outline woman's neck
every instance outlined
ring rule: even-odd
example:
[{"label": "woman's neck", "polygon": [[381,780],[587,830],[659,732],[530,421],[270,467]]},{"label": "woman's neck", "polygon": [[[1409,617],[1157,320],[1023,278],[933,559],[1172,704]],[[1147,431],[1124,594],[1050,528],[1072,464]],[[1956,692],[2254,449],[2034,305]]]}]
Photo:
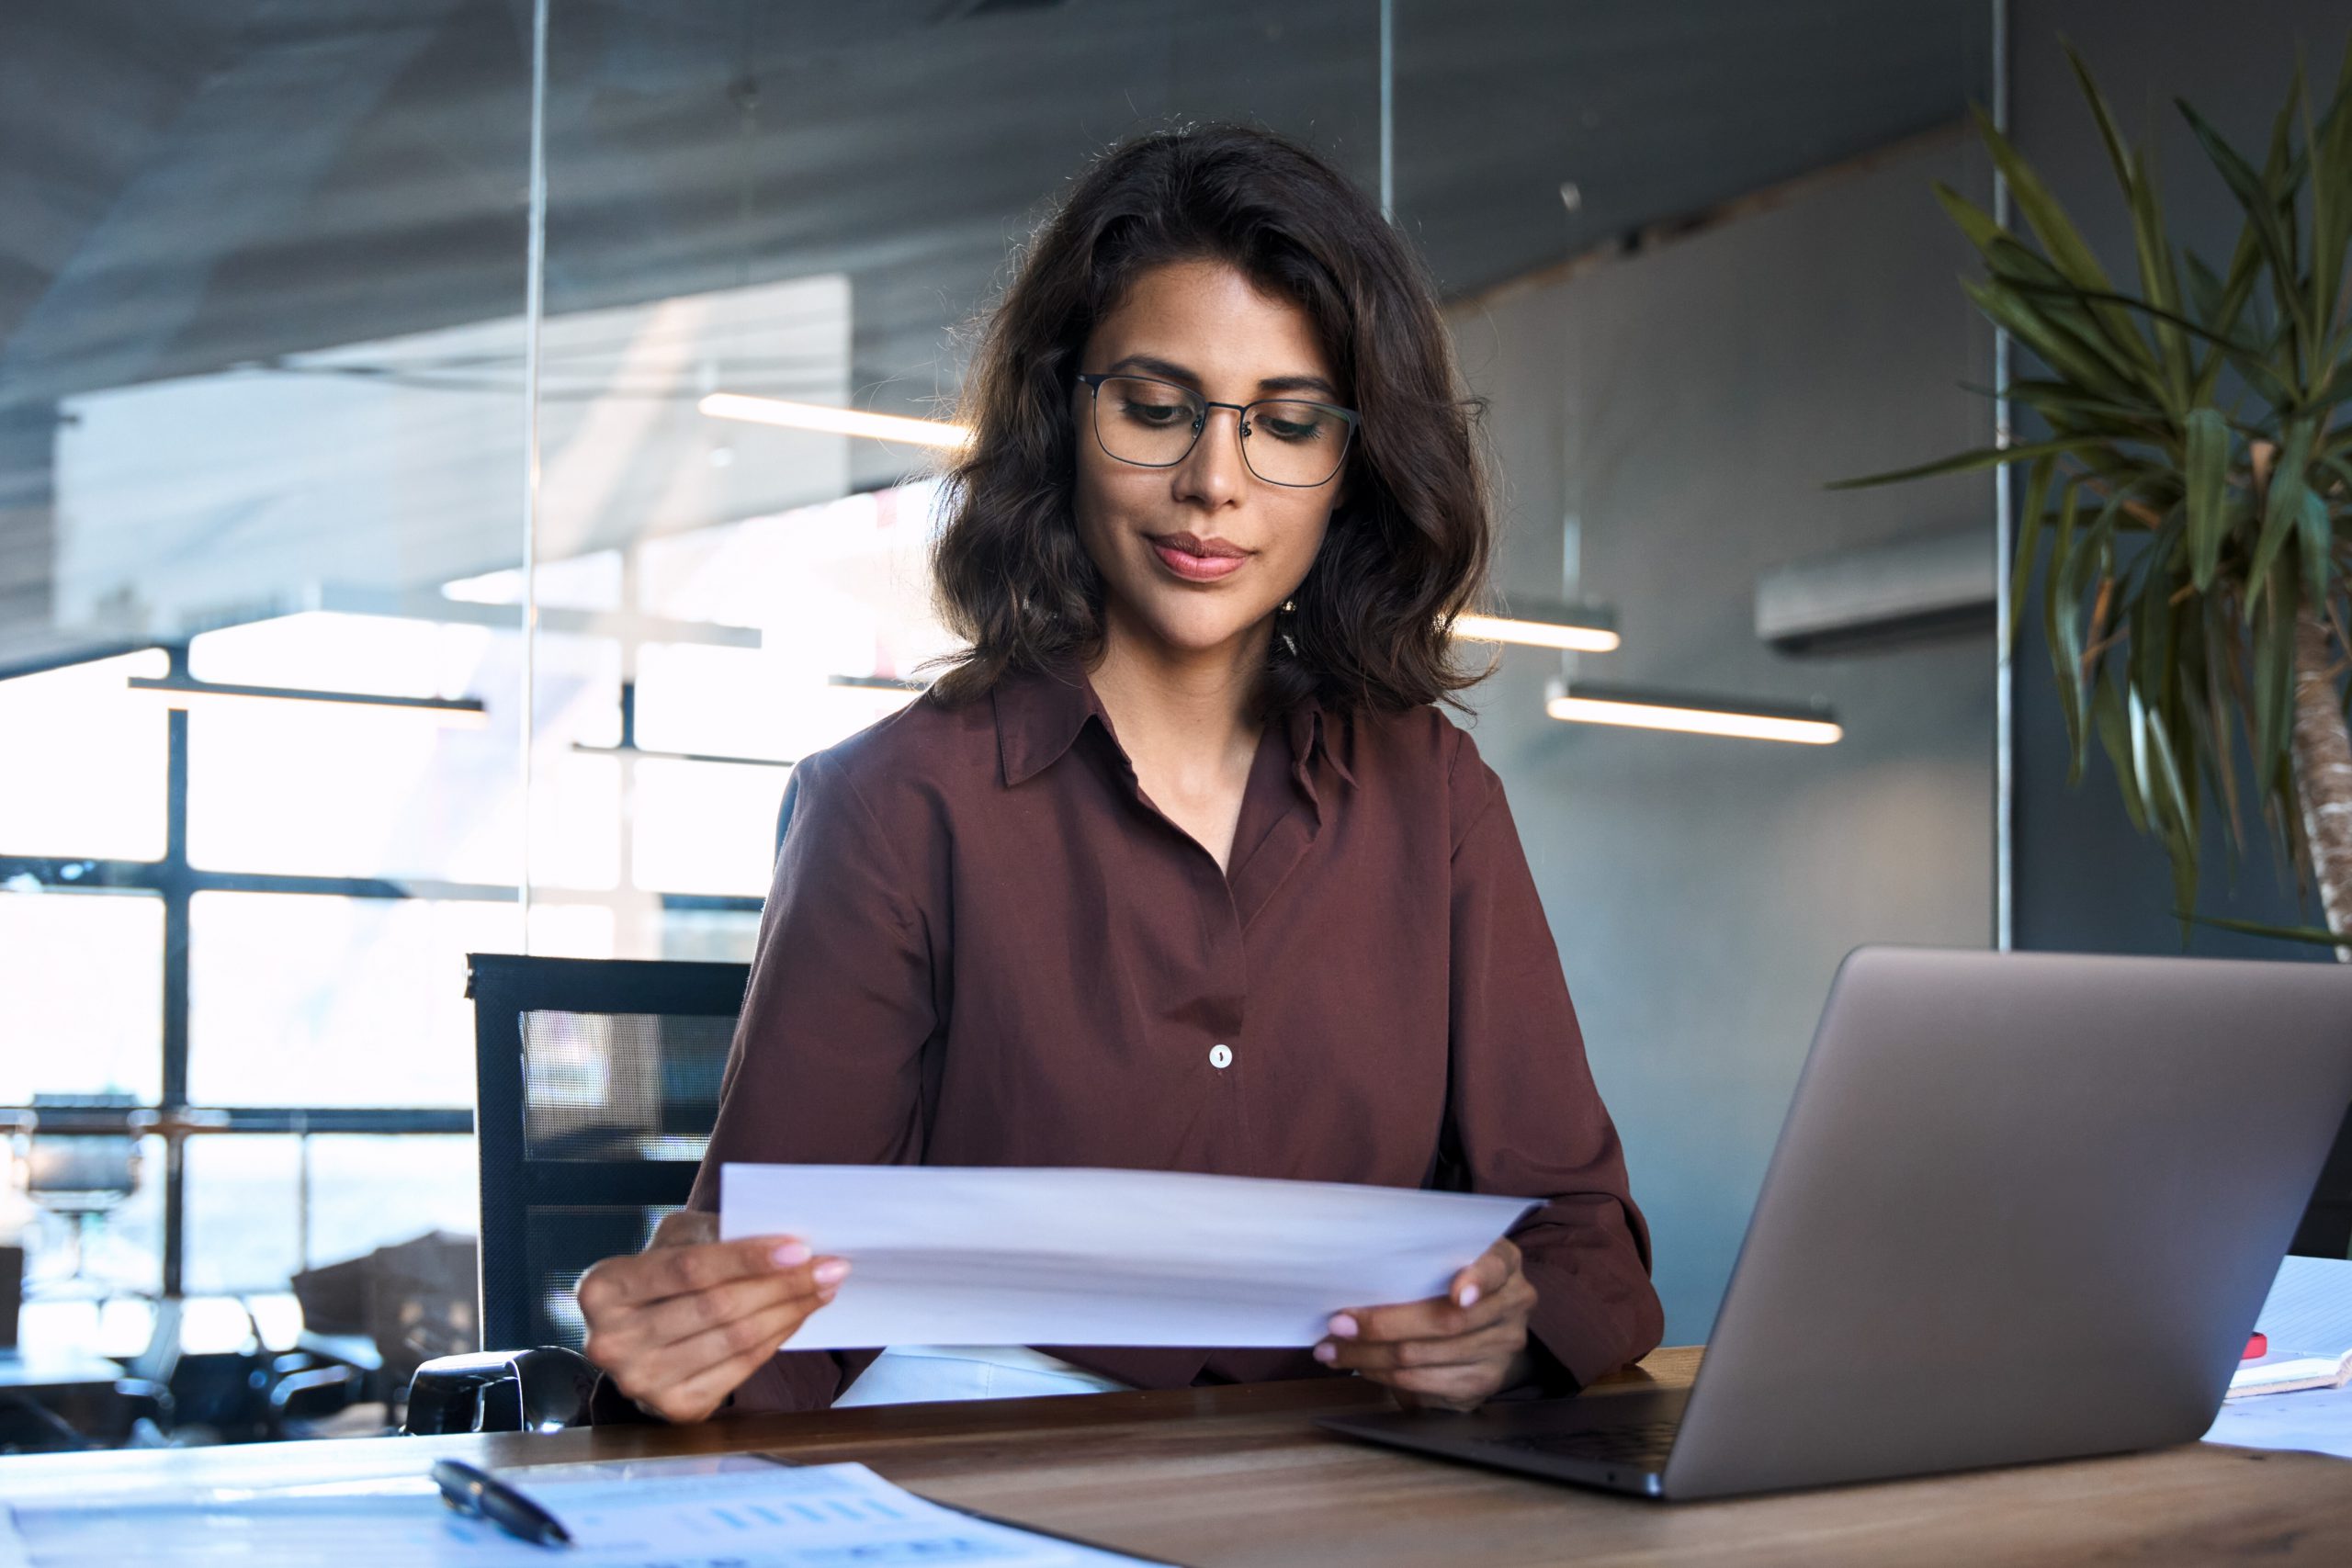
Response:
[{"label": "woman's neck", "polygon": [[1254,714],[1271,637],[1271,623],[1253,627],[1229,643],[1209,649],[1180,649],[1124,626],[1114,608],[1108,619],[1103,654],[1089,672],[1095,690],[1129,756],[1187,789],[1238,769],[1245,777],[1261,728]]}]

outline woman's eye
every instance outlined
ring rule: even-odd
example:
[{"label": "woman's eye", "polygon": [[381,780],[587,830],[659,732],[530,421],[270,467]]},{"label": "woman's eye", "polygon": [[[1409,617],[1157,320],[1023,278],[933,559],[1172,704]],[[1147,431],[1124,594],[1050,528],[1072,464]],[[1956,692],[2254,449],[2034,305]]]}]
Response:
[{"label": "woman's eye", "polygon": [[1183,405],[1162,403],[1146,403],[1129,400],[1122,404],[1123,415],[1140,423],[1154,426],[1172,425],[1187,418],[1190,412]]},{"label": "woman's eye", "polygon": [[1326,434],[1329,421],[1312,415],[1304,418],[1287,418],[1266,413],[1260,416],[1256,423],[1277,440],[1292,444],[1303,444],[1321,440]]}]

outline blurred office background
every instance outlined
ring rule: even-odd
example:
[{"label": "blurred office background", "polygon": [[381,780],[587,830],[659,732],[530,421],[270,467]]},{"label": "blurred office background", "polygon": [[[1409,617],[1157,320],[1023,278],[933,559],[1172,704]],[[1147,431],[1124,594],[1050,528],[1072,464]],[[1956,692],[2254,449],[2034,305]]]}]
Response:
[{"label": "blurred office background", "polygon": [[[2073,36],[2143,123],[2181,91],[2233,131],[2266,118],[2299,39],[2333,59],[2342,18],[2314,0],[2239,14],[2117,0],[1332,0],[1164,6],[1123,0],[552,0],[536,92],[532,0],[22,0],[0,15],[0,1111],[17,1129],[5,1222],[27,1245],[21,1337],[122,1357],[149,1345],[162,1301],[209,1348],[291,1343],[294,1276],[390,1244],[476,1228],[469,951],[635,958],[748,958],[788,764],[910,701],[922,662],[946,646],[925,602],[933,447],[707,413],[710,393],[936,420],[1011,252],[1086,157],[1134,131],[1214,118],[1265,123],[1317,147],[1389,204],[1445,296],[1502,479],[1504,593],[1606,605],[1624,640],[1608,655],[1509,646],[1464,719],[1506,782],[1654,1234],[1672,1343],[1704,1338],[1828,979],[1858,942],[2176,950],[2162,860],[2101,790],[2063,790],[2063,737],[2031,644],[2018,658],[2015,834],[2003,832],[1991,479],[1833,494],[1824,484],[1989,441],[1995,343],[1953,285],[1969,254],[1929,196],[1939,179],[1989,205],[1991,167],[1962,121],[1998,96],[2029,152],[2125,240],[2055,38]],[[1566,677],[1767,705],[1826,704],[1843,739],[1814,747],[1607,728],[1551,718],[1546,699]],[[40,1100],[53,1127],[113,1125],[123,1160],[62,1199],[38,1190]],[[1759,608],[1879,580],[1908,586],[1913,614],[1759,625]],[[2260,867],[2211,900],[2256,918],[2294,918],[2294,898]],[[2218,231],[2228,211],[2169,137],[2173,186]],[[533,139],[546,171],[534,251]]]}]

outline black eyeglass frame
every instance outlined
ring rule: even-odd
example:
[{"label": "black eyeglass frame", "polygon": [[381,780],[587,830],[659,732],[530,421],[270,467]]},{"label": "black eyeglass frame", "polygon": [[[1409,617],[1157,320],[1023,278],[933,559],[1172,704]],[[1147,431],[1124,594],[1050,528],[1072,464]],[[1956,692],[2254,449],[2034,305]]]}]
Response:
[{"label": "black eyeglass frame", "polygon": [[[1245,466],[1259,481],[1284,488],[1313,489],[1329,483],[1342,469],[1362,418],[1357,411],[1309,399],[1275,395],[1241,404],[1208,400],[1193,389],[1166,379],[1123,372],[1079,373],[1074,379],[1090,389],[1091,423],[1098,447],[1115,461],[1148,468],[1174,468],[1188,460],[1204,430],[1210,410],[1223,408],[1237,412],[1239,444]],[[1166,463],[1146,463],[1114,454],[1102,438],[1098,420],[1101,384],[1111,379],[1131,380],[1166,388],[1183,394],[1201,407],[1193,423],[1191,442],[1181,456]],[[1344,421],[1347,430],[1331,470],[1321,479],[1306,483],[1273,479],[1261,473],[1249,458],[1250,412],[1265,404],[1299,404],[1338,416]]]}]

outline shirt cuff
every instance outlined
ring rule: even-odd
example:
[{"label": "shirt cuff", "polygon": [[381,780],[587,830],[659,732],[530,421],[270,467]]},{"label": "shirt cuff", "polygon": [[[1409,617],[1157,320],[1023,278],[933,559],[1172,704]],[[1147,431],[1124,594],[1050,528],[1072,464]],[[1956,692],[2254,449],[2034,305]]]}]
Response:
[{"label": "shirt cuff", "polygon": [[662,1424],[660,1418],[645,1411],[620,1390],[608,1374],[600,1371],[589,1402],[588,1426],[595,1427]]},{"label": "shirt cuff", "polygon": [[1523,1257],[1522,1269],[1538,1293],[1529,1324],[1529,1343],[1539,1388],[1567,1395],[1639,1359],[1657,1346],[1663,1337],[1663,1313],[1649,1280],[1629,1258],[1626,1267],[1594,1266],[1589,1254],[1567,1262],[1531,1253]]}]

